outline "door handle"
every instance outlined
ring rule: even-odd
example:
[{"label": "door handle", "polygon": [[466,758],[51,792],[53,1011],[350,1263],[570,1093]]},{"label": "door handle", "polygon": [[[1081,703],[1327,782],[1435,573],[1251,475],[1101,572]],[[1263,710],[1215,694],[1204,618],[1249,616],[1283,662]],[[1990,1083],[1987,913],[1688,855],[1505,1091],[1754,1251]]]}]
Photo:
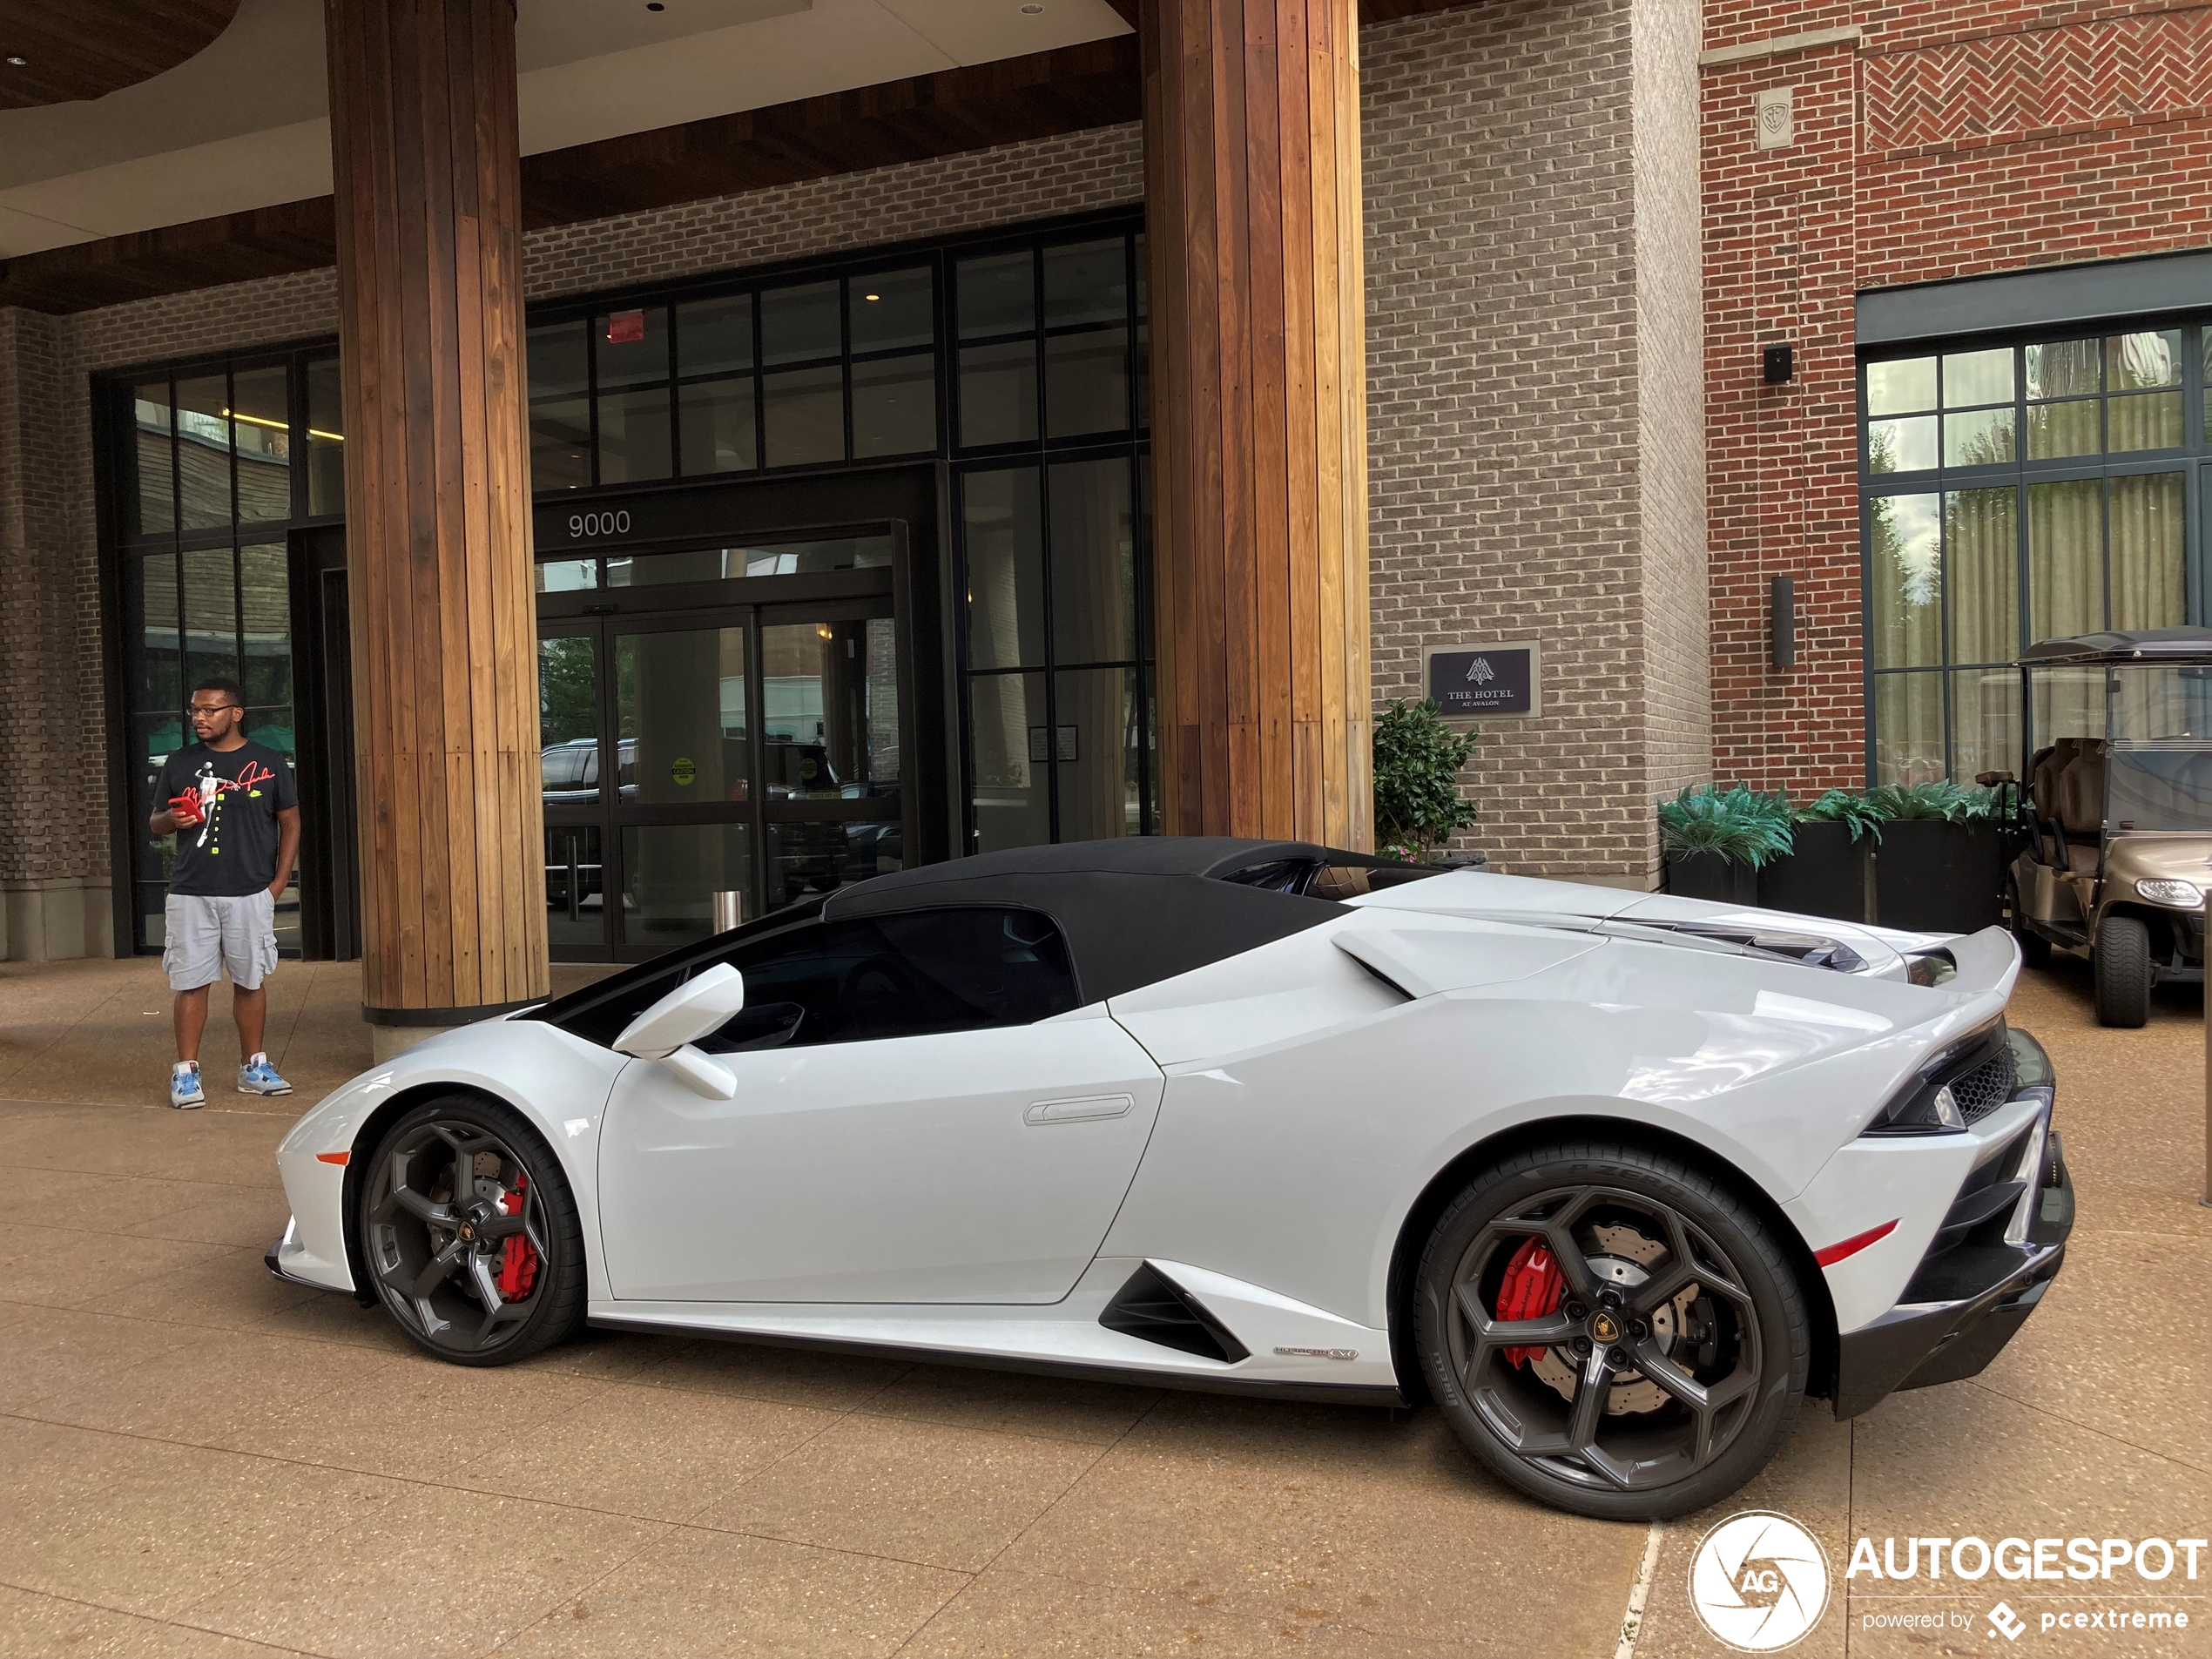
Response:
[{"label": "door handle", "polygon": [[1126,1116],[1133,1109],[1134,1100],[1129,1094],[1036,1102],[1028,1106],[1024,1112],[1024,1123],[1035,1125]]}]

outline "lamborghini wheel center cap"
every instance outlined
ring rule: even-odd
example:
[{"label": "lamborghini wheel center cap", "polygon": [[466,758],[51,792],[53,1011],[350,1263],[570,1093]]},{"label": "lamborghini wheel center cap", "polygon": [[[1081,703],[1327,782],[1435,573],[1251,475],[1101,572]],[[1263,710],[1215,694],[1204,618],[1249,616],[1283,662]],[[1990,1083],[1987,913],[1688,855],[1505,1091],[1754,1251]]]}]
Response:
[{"label": "lamborghini wheel center cap", "polygon": [[1610,1310],[1601,1309],[1595,1313],[1589,1321],[1589,1332],[1594,1342],[1602,1345],[1609,1345],[1618,1340],[1622,1334],[1622,1328],[1617,1318]]}]

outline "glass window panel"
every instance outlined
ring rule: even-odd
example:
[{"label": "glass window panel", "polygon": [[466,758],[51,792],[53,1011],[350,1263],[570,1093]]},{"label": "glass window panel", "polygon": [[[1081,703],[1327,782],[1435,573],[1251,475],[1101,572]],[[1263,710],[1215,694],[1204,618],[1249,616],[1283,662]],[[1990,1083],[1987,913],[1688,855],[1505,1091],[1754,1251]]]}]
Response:
[{"label": "glass window panel", "polygon": [[1136,311],[1140,320],[1147,316],[1149,305],[1148,285],[1149,281],[1147,242],[1144,233],[1139,233],[1135,239],[1134,264],[1136,282]]},{"label": "glass window panel", "polygon": [[1871,363],[1865,366],[1869,415],[1878,416],[1905,414],[1935,408],[1937,401],[1937,361],[1933,356]]},{"label": "glass window panel", "polygon": [[2110,397],[2107,402],[2107,448],[2115,453],[2179,448],[2183,442],[2182,393],[2175,391]]},{"label": "glass window panel", "polygon": [[843,374],[840,368],[833,365],[770,374],[765,377],[764,394],[767,466],[782,467],[843,460],[845,454]]},{"label": "glass window panel", "polygon": [[2013,394],[2013,353],[2010,347],[1945,355],[1942,360],[1943,407],[1947,409],[2012,401]]},{"label": "glass window panel", "polygon": [[1030,330],[1035,322],[1033,255],[1025,251],[961,260],[957,266],[956,285],[959,331],[964,340]]},{"label": "glass window panel", "polygon": [[1946,601],[1951,641],[1950,661],[1959,663],[2010,663],[2019,655],[2017,577],[2018,565],[2017,490],[2010,486],[1949,492],[1944,499],[1945,538],[1948,584]]},{"label": "glass window panel", "polygon": [[754,382],[751,376],[683,386],[678,390],[683,474],[687,476],[754,469],[758,464]]},{"label": "glass window panel", "polygon": [[2014,410],[2009,407],[1945,415],[1943,421],[1945,465],[1952,467],[1985,466],[2011,462],[2014,457]]},{"label": "glass window panel", "polygon": [[536,591],[542,593],[586,590],[597,587],[597,563],[596,559],[541,560],[536,566]]},{"label": "glass window panel", "polygon": [[237,642],[237,593],[233,549],[227,547],[187,551],[182,555],[183,600],[187,691],[203,678],[217,676],[236,679],[239,676]]},{"label": "glass window panel", "polygon": [[288,705],[293,702],[293,671],[290,638],[289,575],[286,543],[280,542],[244,545],[239,551],[240,600],[243,623],[244,671],[241,676],[250,707]]},{"label": "glass window panel", "polygon": [[1912,784],[1947,776],[1942,718],[1943,675],[1935,671],[1878,675],[1874,681],[1875,770],[1877,782]]},{"label": "glass window panel", "polygon": [[1136,658],[1134,527],[1129,460],[1117,457],[1051,466],[1049,485],[1054,662],[1057,664],[1128,661]]},{"label": "glass window panel", "polygon": [[1045,740],[1047,717],[1042,673],[974,676],[969,681],[970,751],[974,763],[973,808],[975,852],[1047,844],[1051,839],[1045,761],[1049,751]]},{"label": "glass window panel", "polygon": [[2102,481],[2089,479],[2031,484],[2028,489],[2030,644],[2046,639],[2100,631],[2104,627]]},{"label": "glass window panel", "polygon": [[645,389],[600,394],[598,399],[598,478],[603,484],[662,479],[671,475],[668,388],[664,385]]},{"label": "glass window panel", "polygon": [[2101,342],[2094,339],[2030,344],[2026,348],[2026,395],[2030,400],[2093,395],[2100,391]]},{"label": "glass window panel", "polygon": [[545,829],[549,954],[553,962],[577,962],[604,959],[606,954],[601,831],[597,826],[550,826]]},{"label": "glass window panel", "polygon": [[900,826],[896,821],[799,822],[785,821],[767,824],[765,874],[769,905],[779,907],[903,867]]},{"label": "glass window panel", "polygon": [[2019,774],[2022,762],[2020,727],[2020,691],[2018,671],[2006,668],[1954,672],[1951,677],[1951,775],[1961,783],[1973,782],[1980,773],[1994,772]]},{"label": "glass window panel", "polygon": [[2033,460],[2095,455],[2101,450],[2100,402],[2094,398],[2030,406],[2027,412],[2028,458]]},{"label": "glass window panel", "polygon": [[712,931],[712,894],[718,891],[750,892],[752,865],[750,826],[741,823],[624,827],[623,831],[624,907],[626,942],[633,952],[656,953],[685,941],[707,938]]},{"label": "glass window panel", "polygon": [[332,358],[310,362],[307,367],[308,513],[313,516],[343,513],[345,505],[344,426],[341,369],[338,360]]},{"label": "glass window panel", "polygon": [[1046,345],[1047,434],[1054,437],[1126,429],[1129,424],[1127,329],[1116,328],[1048,338]]},{"label": "glass window panel", "polygon": [[1127,313],[1126,241],[1118,236],[1109,239],[1046,248],[1042,253],[1045,321],[1047,327],[1095,322],[1123,322]]},{"label": "glass window panel", "polygon": [[687,302],[676,307],[678,373],[686,376],[751,368],[753,365],[752,296],[748,293]]},{"label": "glass window panel", "polygon": [[219,374],[177,382],[178,462],[180,477],[181,529],[224,528],[233,523],[230,468],[231,436],[226,375]]},{"label": "glass window panel", "polygon": [[1141,738],[1138,671],[1133,669],[1096,669],[1059,672],[1055,677],[1055,760],[1059,800],[1059,837],[1065,841],[1119,837],[1143,833],[1139,784]]},{"label": "glass window panel", "polygon": [[169,756],[195,739],[187,733],[182,715],[173,711],[164,713],[132,715],[127,728],[132,873],[139,880],[165,882],[172,877],[175,853],[175,837],[152,835],[147,826],[155,806],[154,786],[160,768]]},{"label": "glass window panel", "polygon": [[857,353],[930,346],[934,341],[933,289],[930,269],[922,266],[849,279],[848,306],[851,350]]},{"label": "glass window panel", "polygon": [[1870,503],[1874,666],[1886,668],[1939,664],[1942,659],[1942,612],[1940,497],[1932,494],[1876,497]]},{"label": "glass window panel", "polygon": [[961,444],[969,447],[1030,440],[1037,436],[1035,341],[1022,341],[961,349]]},{"label": "glass window panel", "polygon": [[968,665],[974,670],[1040,665],[1045,661],[1039,479],[1035,468],[968,474],[962,490],[968,580]]},{"label": "glass window panel", "polygon": [[860,457],[928,451],[936,448],[934,353],[853,363],[852,369],[853,435],[854,455]]},{"label": "glass window panel", "polygon": [[888,624],[855,618],[765,626],[761,631],[765,799],[882,799],[892,816],[899,788],[899,718],[895,655]]},{"label": "glass window panel", "polygon": [[2110,625],[2118,631],[2181,626],[2185,623],[2185,516],[2183,476],[2179,471],[2112,478],[2108,482],[2108,532]]},{"label": "glass window panel", "polygon": [[534,401],[529,408],[532,492],[536,493],[585,487],[590,483],[589,409],[586,399],[577,397]]},{"label": "glass window panel", "polygon": [[2037,749],[2046,748],[2065,737],[2105,737],[2107,726],[2107,698],[2103,669],[2040,670],[2031,678],[2032,744]]},{"label": "glass window panel", "polygon": [[287,370],[280,365],[234,372],[232,378],[233,434],[237,454],[238,515],[242,521],[287,520],[293,516],[291,432]]},{"label": "glass window panel", "polygon": [[1868,469],[1871,473],[1882,474],[1932,469],[1937,466],[1939,418],[1933,415],[1868,422]]},{"label": "glass window panel", "polygon": [[746,702],[746,632],[741,626],[621,634],[616,639],[621,802],[624,805],[686,804],[745,801],[747,798],[750,770]]},{"label": "glass window panel", "polygon": [[588,390],[587,325],[583,319],[529,328],[527,334],[527,393],[532,401],[548,398],[580,396]]},{"label": "glass window panel", "polygon": [[597,803],[601,794],[596,640],[589,637],[542,637],[538,644],[539,693],[541,706],[541,770],[543,804],[549,806]]},{"label": "glass window panel", "polygon": [[841,348],[839,312],[839,283],[831,281],[765,291],[760,296],[763,360],[769,365],[840,355]]},{"label": "glass window panel", "polygon": [[173,530],[175,512],[172,426],[169,386],[165,380],[144,383],[132,389],[132,401],[138,485],[135,529],[142,534]]},{"label": "glass window panel", "polygon": [[287,756],[296,755],[296,735],[293,710],[288,706],[270,707],[249,706],[244,729],[252,739]]},{"label": "glass window panel", "polygon": [[594,318],[593,334],[597,354],[597,388],[603,398],[610,389],[645,385],[666,380],[670,370],[669,343],[665,308],[658,306],[607,312]]},{"label": "glass window panel", "polygon": [[2175,329],[2133,334],[2108,338],[2105,341],[2107,390],[2113,392],[2181,386],[2181,330]]},{"label": "glass window panel", "polygon": [[1136,378],[1136,421],[1139,430],[1149,429],[1150,408],[1150,384],[1149,354],[1149,324],[1140,323],[1137,331],[1135,361],[1135,371]]},{"label": "glass window panel", "polygon": [[130,704],[133,709],[165,711],[172,719],[185,703],[179,658],[177,555],[165,550],[125,561],[126,625],[134,634],[125,655],[130,663]]},{"label": "glass window panel", "polygon": [[139,886],[136,891],[143,941],[147,947],[157,949],[165,945],[165,887]]}]

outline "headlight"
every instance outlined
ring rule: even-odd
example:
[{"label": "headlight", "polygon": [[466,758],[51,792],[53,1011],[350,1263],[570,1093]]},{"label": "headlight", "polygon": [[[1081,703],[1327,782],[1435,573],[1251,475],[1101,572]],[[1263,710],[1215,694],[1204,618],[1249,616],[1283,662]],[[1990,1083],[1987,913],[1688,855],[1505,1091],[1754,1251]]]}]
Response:
[{"label": "headlight", "polygon": [[2161,878],[2142,878],[2135,880],[2134,888],[2139,896],[2155,903],[2171,907],[2193,909],[2201,908],[2205,901],[2203,893],[2197,886],[2187,880]]}]

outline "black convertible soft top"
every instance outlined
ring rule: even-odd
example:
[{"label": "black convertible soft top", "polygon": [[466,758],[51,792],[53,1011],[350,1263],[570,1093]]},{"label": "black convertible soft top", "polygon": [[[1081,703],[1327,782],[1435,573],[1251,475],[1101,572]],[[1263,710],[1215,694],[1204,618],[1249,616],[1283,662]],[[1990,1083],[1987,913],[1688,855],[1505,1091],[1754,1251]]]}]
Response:
[{"label": "black convertible soft top", "polygon": [[939,863],[874,878],[830,895],[822,907],[824,919],[840,920],[958,905],[1001,906],[1035,910],[1051,917],[1063,932],[1086,1003],[1126,993],[1295,934],[1342,913],[1328,900],[1238,883],[1227,879],[1256,867],[1286,862],[1369,863],[1366,855],[1336,852],[1314,844],[1218,837],[1131,837],[1013,849]]},{"label": "black convertible soft top", "polygon": [[1342,912],[1332,901],[1232,879],[1283,865],[1393,867],[1393,861],[1303,842],[1217,837],[1147,836],[1029,847],[981,854],[876,877],[619,972],[519,1016],[550,1021],[604,1042],[632,1015],[700,966],[722,960],[734,945],[815,920],[851,920],[956,906],[1007,907],[1042,912],[1061,927],[1086,1003],[1123,994],[1310,928]]}]

